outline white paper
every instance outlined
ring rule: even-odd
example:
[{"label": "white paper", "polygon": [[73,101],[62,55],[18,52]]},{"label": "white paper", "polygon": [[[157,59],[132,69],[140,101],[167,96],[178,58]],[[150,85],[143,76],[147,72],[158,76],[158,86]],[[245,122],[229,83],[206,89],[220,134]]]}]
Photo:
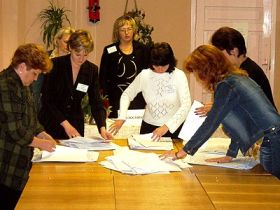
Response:
[{"label": "white paper", "polygon": [[229,147],[230,142],[230,138],[210,138],[193,156],[189,155],[184,159],[183,158],[183,162],[186,162],[190,164],[206,165],[220,167],[236,169],[250,169],[256,166],[259,162],[252,157],[244,157],[239,151],[237,158],[233,158],[232,162],[227,163],[207,162],[204,160],[211,158],[215,158],[222,157],[226,156],[227,151]]},{"label": "white paper", "polygon": [[61,144],[69,147],[82,149],[93,150],[97,150],[95,151],[102,150],[113,150],[119,147],[119,146],[111,142],[109,142],[100,137],[95,137],[91,138],[85,137],[76,137],[66,140],[60,140],[60,142]]},{"label": "white paper", "polygon": [[195,100],[194,100],[186,119],[178,136],[180,138],[184,140],[185,141],[189,141],[194,134],[197,130],[202,124],[205,121],[206,117],[201,117],[195,114],[195,109],[203,106],[203,104]]},{"label": "white paper", "polygon": [[98,152],[90,151],[83,149],[72,148],[58,145],[57,144],[56,149],[54,152],[50,152],[44,151],[43,150],[41,158],[36,159],[38,160],[33,160],[33,162],[92,162],[97,161],[99,154]]},{"label": "white paper", "polygon": [[173,147],[172,139],[169,137],[161,137],[159,141],[153,141],[152,138],[153,133],[150,133],[146,134],[135,134],[128,138],[128,143],[130,148],[132,149],[136,149],[155,150],[171,150],[175,147]]},{"label": "white paper", "polygon": [[106,157],[106,161],[104,161],[100,162],[101,165],[107,168],[129,174],[139,174],[162,173],[168,173],[172,171],[181,171],[180,167],[175,163],[174,162],[170,163],[170,161],[166,160],[162,160],[160,159],[158,154],[152,153],[144,153],[136,151],[129,150],[126,146],[125,148],[118,149],[114,151],[114,155],[112,156]]}]

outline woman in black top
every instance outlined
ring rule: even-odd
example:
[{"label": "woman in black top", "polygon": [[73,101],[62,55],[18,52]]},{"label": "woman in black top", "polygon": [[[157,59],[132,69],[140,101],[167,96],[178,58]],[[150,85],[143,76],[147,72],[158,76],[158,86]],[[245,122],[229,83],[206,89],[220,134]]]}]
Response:
[{"label": "woman in black top", "polygon": [[106,112],[104,108],[100,94],[98,79],[98,67],[87,60],[88,55],[93,49],[93,41],[89,32],[82,30],[76,30],[70,37],[68,44],[70,54],[53,59],[53,68],[51,73],[47,75],[43,85],[42,94],[42,107],[39,113],[39,120],[48,132],[58,139],[66,139],[84,135],[84,118],[81,105],[81,101],[86,94],[88,94],[92,113],[98,128],[99,132],[103,138],[108,139],[112,138],[111,134],[106,131]]},{"label": "woman in black top", "polygon": [[[133,18],[125,15],[120,17],[116,20],[114,24],[113,35],[113,43],[105,47],[103,53],[101,60],[99,76],[100,85],[104,95],[108,96],[110,105],[112,109],[109,117],[114,118],[118,117],[118,113],[120,97],[123,92],[135,78],[141,70],[148,67],[149,52],[149,48],[143,44],[137,41],[137,26]],[[143,109],[145,106],[145,102],[143,98],[141,93],[131,102],[129,109]]]}]

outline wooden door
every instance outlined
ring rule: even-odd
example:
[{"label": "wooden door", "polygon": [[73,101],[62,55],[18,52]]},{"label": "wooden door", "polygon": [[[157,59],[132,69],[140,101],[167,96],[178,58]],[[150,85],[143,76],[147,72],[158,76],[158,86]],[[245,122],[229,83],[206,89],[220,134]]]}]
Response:
[{"label": "wooden door", "polygon": [[[234,0],[236,1],[228,0],[192,0],[192,9],[194,20],[192,21],[193,25],[192,30],[192,49],[194,49],[200,45],[209,43],[209,40],[214,31],[223,26],[228,26],[239,30],[244,36],[247,48],[247,55],[255,61],[262,67],[270,81],[273,82],[273,75],[271,63],[271,46],[272,24],[272,8],[273,0]],[[192,98],[205,103],[211,100],[212,95],[202,88],[202,87],[195,79],[193,75],[190,75],[190,89]]]}]

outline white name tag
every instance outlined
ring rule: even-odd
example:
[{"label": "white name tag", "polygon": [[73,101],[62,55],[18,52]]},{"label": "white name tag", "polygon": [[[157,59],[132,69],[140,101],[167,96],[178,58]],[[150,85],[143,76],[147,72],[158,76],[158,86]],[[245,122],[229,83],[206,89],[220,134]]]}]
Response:
[{"label": "white name tag", "polygon": [[85,92],[86,93],[88,89],[88,85],[83,84],[79,83],[78,84],[76,90],[83,92]]},{"label": "white name tag", "polygon": [[110,54],[117,51],[117,50],[116,46],[112,46],[112,47],[107,48],[107,52]]}]

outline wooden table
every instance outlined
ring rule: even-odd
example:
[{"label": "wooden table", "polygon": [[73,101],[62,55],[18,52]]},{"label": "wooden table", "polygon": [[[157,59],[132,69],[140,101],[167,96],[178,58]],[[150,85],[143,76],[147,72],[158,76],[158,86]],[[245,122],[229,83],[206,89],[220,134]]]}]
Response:
[{"label": "wooden table", "polygon": [[[173,172],[170,174],[128,175],[107,169],[97,164],[107,156],[112,154],[112,151],[101,151],[98,162],[90,163],[35,163],[31,171],[29,180],[17,206],[16,210],[50,210],[54,209],[59,210],[63,210],[67,209],[72,210],[96,210],[100,209],[105,210],[177,210],[196,209],[194,210],[229,209],[280,209],[280,184],[279,180],[268,174],[259,166],[247,171],[204,166],[195,166],[192,168],[186,169],[181,172]],[[123,140],[119,140],[115,142],[120,145],[126,145],[127,141]],[[179,148],[182,146],[180,142],[175,141],[175,148]]]}]

